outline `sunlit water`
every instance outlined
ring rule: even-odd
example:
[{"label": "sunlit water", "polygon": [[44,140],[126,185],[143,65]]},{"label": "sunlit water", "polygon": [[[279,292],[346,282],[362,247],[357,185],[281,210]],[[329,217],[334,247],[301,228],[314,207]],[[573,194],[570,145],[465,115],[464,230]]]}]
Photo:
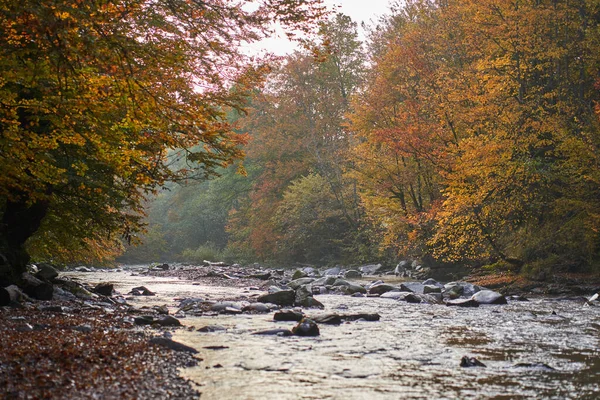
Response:
[{"label": "sunlit water", "polygon": [[[189,317],[181,320],[187,326],[221,325],[227,328],[225,332],[203,333],[181,329],[174,333],[174,339],[198,349],[199,366],[181,371],[182,375],[197,383],[204,399],[389,399],[412,398],[435,399],[510,399],[527,398],[600,399],[600,307],[590,307],[576,301],[551,301],[538,299],[527,302],[513,302],[503,306],[482,306],[478,308],[456,308],[439,305],[413,304],[387,299],[324,295],[317,297],[326,307],[325,311],[305,311],[310,315],[326,312],[351,313],[380,313],[380,322],[354,321],[337,326],[320,325],[321,335],[316,338],[260,336],[250,334],[258,330],[293,327],[293,322],[274,322],[271,314],[201,317]],[[113,281],[118,291],[125,293],[135,286],[144,285],[157,293],[157,297],[139,297],[131,301],[135,306],[166,304],[174,311],[178,303],[175,298],[200,297],[215,300],[225,297],[251,296],[253,292],[245,289],[207,287],[180,280],[137,276],[124,273],[74,274],[89,282]],[[463,355],[479,358],[488,368],[462,368],[458,365]],[[513,367],[518,363],[545,363],[556,370]],[[212,346],[227,348],[211,351]]]}]

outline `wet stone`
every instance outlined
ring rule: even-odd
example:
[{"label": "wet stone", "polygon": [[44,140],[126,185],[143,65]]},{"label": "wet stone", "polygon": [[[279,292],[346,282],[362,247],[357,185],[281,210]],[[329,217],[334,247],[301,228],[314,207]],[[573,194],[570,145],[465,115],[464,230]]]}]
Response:
[{"label": "wet stone", "polygon": [[261,331],[253,332],[252,335],[264,335],[283,336],[292,336],[292,332],[288,329],[280,328],[275,329],[263,330]]},{"label": "wet stone", "polygon": [[110,283],[99,283],[94,287],[93,291],[98,294],[105,296],[110,296],[113,294],[114,290],[114,285]]},{"label": "wet stone", "polygon": [[471,367],[486,367],[486,365],[484,364],[476,358],[474,357],[463,356],[461,359],[460,363],[460,367],[466,368]]},{"label": "wet stone", "polygon": [[453,300],[448,300],[446,303],[447,306],[466,307],[479,307],[479,303],[475,300],[471,299],[455,299]]},{"label": "wet stone", "polygon": [[277,312],[276,312],[272,318],[276,321],[292,321],[297,322],[301,321],[304,317],[304,315],[302,312],[293,310],[282,310]]},{"label": "wet stone", "polygon": [[258,302],[267,303],[271,303],[282,306],[291,306],[294,304],[296,293],[294,290],[290,289],[288,290],[280,290],[280,291],[259,296],[257,299]]},{"label": "wet stone", "polygon": [[136,296],[155,296],[156,294],[144,286],[142,286],[138,287],[132,288],[129,294]]},{"label": "wet stone", "polygon": [[226,331],[226,328],[220,325],[207,325],[196,330],[199,332],[203,332],[207,333],[212,332]]},{"label": "wet stone", "polygon": [[305,336],[312,337],[320,335],[320,331],[318,325],[313,320],[308,318],[305,318],[299,322],[292,330],[292,334],[296,336]]}]

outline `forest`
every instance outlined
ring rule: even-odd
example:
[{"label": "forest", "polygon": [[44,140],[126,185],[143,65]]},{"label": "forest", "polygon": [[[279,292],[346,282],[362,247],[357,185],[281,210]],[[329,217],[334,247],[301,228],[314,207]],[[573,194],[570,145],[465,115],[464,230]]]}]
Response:
[{"label": "forest", "polygon": [[[237,32],[214,38],[215,63],[193,63],[209,50],[191,49],[162,31],[144,42],[125,42],[122,53],[109,51],[116,39],[100,35],[98,40],[80,38],[71,46],[98,46],[73,77],[68,62],[82,55],[74,50],[29,75],[34,84],[15,89],[18,73],[5,61],[0,81],[2,172],[0,187],[4,220],[11,216],[7,210],[28,194],[27,207],[43,204],[46,211],[32,232],[21,234],[33,259],[58,263],[143,262],[222,260],[243,263],[350,265],[371,262],[394,264],[403,259],[417,259],[428,265],[457,264],[535,274],[546,271],[597,271],[600,266],[600,2],[596,0],[563,1],[559,0],[411,0],[396,3],[370,30],[366,41],[359,40],[357,24],[343,14],[322,15],[315,35],[305,38],[293,54],[242,70],[224,71],[221,61],[237,59],[228,42],[253,32],[261,23],[251,18]],[[174,65],[189,66],[175,72],[151,63],[153,51]],[[26,108],[10,108],[16,97],[42,110],[29,119]],[[125,97],[123,89],[132,86],[129,67],[144,84]],[[59,94],[72,103],[45,101],[64,82]],[[101,14],[105,24],[123,10],[115,8]],[[128,51],[144,61],[138,64],[122,62]],[[54,64],[60,71],[56,85],[48,85]],[[21,165],[34,158],[38,167],[23,171]],[[43,150],[62,151],[59,163],[54,153],[33,154]],[[4,33],[19,27],[0,21]],[[202,82],[188,82],[202,68]],[[193,91],[193,85],[206,85],[211,91]],[[64,36],[71,33],[65,14]],[[203,29],[186,20],[190,31]],[[222,21],[214,16],[215,33]],[[88,81],[76,83],[89,72]]]}]

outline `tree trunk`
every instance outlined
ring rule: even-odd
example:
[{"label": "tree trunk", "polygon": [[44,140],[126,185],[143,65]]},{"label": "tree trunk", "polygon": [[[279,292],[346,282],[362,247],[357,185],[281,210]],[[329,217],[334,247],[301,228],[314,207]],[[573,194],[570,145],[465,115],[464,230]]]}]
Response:
[{"label": "tree trunk", "polygon": [[38,202],[29,205],[24,201],[14,202],[6,201],[2,216],[2,220],[0,224],[0,286],[19,282],[22,275],[30,258],[25,248],[25,242],[39,229],[40,225],[48,210],[48,201]]}]

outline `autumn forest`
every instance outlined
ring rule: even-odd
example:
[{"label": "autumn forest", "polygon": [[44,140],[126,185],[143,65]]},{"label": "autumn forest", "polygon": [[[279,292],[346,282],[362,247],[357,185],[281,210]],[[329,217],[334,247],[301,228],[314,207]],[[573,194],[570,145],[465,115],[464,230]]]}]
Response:
[{"label": "autumn forest", "polygon": [[[317,0],[299,9],[295,1],[265,1],[253,12],[215,2],[158,1],[151,10],[144,1],[38,3],[26,0],[19,3],[0,1],[0,207],[3,221],[0,247],[6,264],[21,265],[28,257],[60,263],[131,262],[224,260],[245,263],[348,265],[371,262],[394,264],[403,259],[417,259],[431,266],[446,264],[495,267],[524,273],[598,271],[600,261],[600,0],[410,0],[398,3],[369,30],[366,41],[359,40],[357,24],[342,14],[324,13]],[[306,32],[296,52],[286,57],[259,60],[242,57],[235,44],[265,36],[265,21],[276,21]]]}]

